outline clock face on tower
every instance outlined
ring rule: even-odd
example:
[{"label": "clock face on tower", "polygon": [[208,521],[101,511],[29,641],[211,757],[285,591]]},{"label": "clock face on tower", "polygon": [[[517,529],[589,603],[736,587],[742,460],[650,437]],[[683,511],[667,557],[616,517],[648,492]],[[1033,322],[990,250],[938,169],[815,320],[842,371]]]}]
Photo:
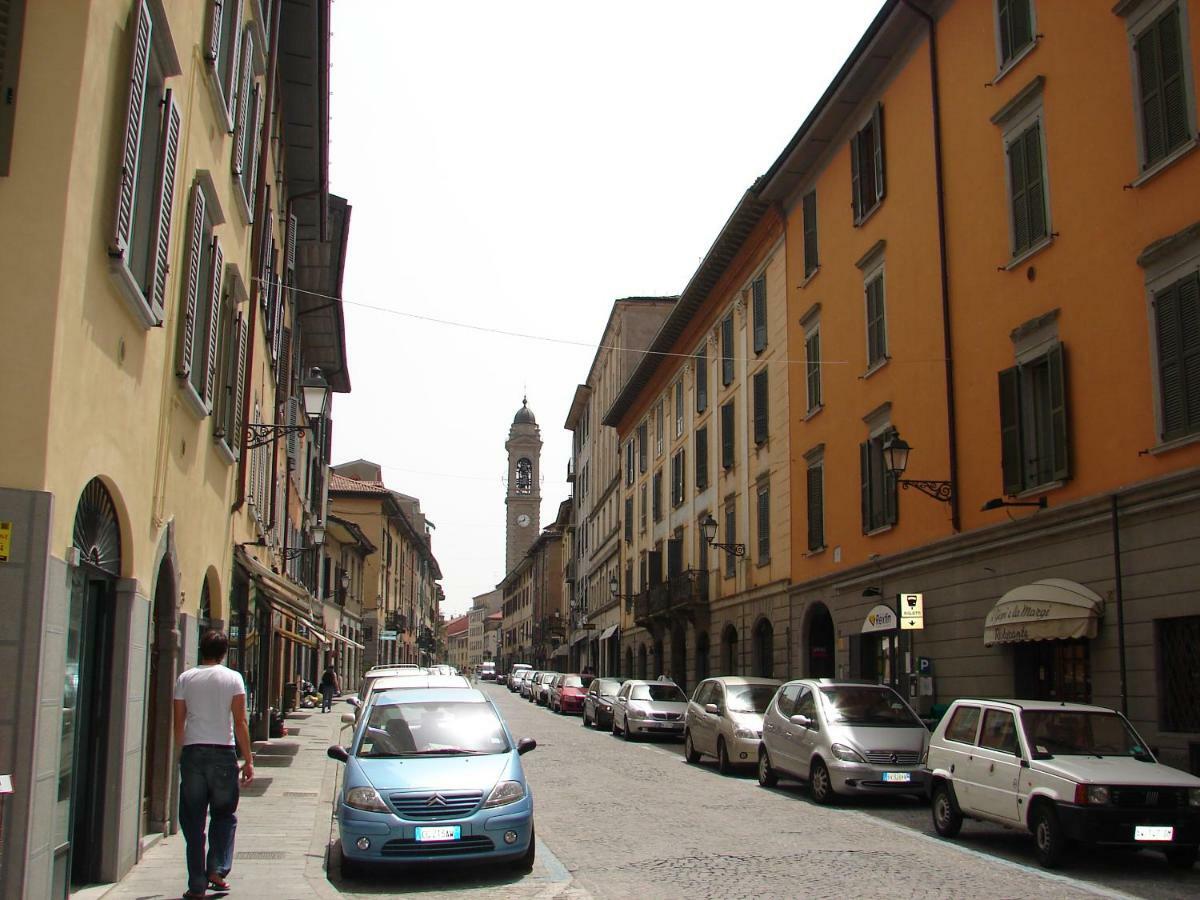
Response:
[{"label": "clock face on tower", "polygon": [[520,514],[516,520],[516,524],[521,527],[527,527],[530,523],[530,519],[529,515],[525,514]]}]

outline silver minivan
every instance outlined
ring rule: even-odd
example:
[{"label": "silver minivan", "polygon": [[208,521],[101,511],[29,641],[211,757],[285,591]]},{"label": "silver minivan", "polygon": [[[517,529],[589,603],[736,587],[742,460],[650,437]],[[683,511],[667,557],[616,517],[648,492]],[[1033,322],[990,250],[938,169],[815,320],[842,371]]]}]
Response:
[{"label": "silver minivan", "polygon": [[758,783],[770,788],[782,777],[808,781],[814,801],[823,804],[833,802],[838,794],[925,794],[928,773],[920,766],[929,741],[929,731],[909,705],[890,686],[825,679],[803,679],[786,683],[774,697],[764,717],[763,739],[758,754]]}]

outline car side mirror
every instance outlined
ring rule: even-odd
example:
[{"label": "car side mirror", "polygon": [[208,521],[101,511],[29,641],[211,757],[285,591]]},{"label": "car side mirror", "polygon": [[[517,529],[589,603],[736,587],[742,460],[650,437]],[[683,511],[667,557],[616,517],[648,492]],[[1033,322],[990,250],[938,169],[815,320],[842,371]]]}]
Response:
[{"label": "car side mirror", "polygon": [[345,763],[349,758],[349,754],[346,748],[340,745],[332,745],[327,750],[327,756],[332,759]]},{"label": "car side mirror", "polygon": [[720,709],[717,704],[709,703],[705,705],[704,709],[706,713],[714,715],[720,715],[721,713]]},{"label": "car side mirror", "polygon": [[355,714],[351,713],[343,713],[341,716],[341,722],[344,724],[354,724],[356,720]]},{"label": "car side mirror", "polygon": [[517,748],[518,755],[522,755],[536,748],[537,744],[535,739],[530,738],[523,738],[518,741]]},{"label": "car side mirror", "polygon": [[809,728],[813,725],[813,720],[807,716],[802,714],[796,714],[791,716],[789,720],[791,723],[800,727]]}]

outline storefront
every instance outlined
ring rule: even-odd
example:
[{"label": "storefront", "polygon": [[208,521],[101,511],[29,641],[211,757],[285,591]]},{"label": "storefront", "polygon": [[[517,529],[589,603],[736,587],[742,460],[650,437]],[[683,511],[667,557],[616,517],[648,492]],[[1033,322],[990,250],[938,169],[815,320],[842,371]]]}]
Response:
[{"label": "storefront", "polygon": [[597,674],[608,676],[617,676],[620,672],[620,652],[619,625],[614,624],[609,626],[600,633],[598,641],[600,649],[598,656]]}]

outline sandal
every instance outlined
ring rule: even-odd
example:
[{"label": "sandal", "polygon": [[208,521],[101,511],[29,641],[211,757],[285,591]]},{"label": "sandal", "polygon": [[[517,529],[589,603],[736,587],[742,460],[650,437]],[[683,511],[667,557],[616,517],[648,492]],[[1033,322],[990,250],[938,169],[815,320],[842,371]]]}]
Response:
[{"label": "sandal", "polygon": [[212,889],[223,892],[230,892],[231,888],[227,881],[225,881],[224,877],[218,874],[210,874],[208,877],[209,884]]},{"label": "sandal", "polygon": [[190,890],[187,890],[182,894],[183,900],[205,900],[207,893],[203,891],[198,893]]}]

